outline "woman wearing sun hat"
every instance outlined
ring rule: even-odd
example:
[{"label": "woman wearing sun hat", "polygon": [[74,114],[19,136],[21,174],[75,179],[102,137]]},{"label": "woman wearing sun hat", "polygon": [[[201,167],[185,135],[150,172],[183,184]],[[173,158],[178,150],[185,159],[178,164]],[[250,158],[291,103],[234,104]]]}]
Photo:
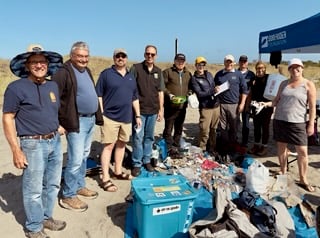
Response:
[{"label": "woman wearing sun hat", "polygon": [[[4,133],[10,146],[13,156],[13,162],[15,167],[23,170],[22,181],[22,192],[24,208],[26,216],[25,229],[25,233],[27,237],[48,237],[44,231],[44,228],[52,230],[61,230],[65,228],[66,222],[53,219],[52,217],[53,211],[60,185],[63,158],[61,148],[61,143],[59,130],[58,111],[60,104],[58,87],[56,83],[46,79],[46,77],[52,75],[62,63],[62,56],[57,53],[49,51],[44,51],[40,45],[30,45],[26,53],[19,54],[10,61],[10,70],[20,79],[10,83],[7,88],[4,95],[3,112],[3,125]],[[18,143],[17,136],[20,138]]]},{"label": "woman wearing sun hat", "polygon": [[[316,88],[313,82],[303,77],[303,71],[304,67],[302,62],[299,58],[294,58],[289,61],[288,70],[290,74],[290,78],[282,82],[279,88],[276,98],[271,102],[264,103],[265,106],[271,107],[276,106],[273,127],[274,138],[277,142],[277,147],[281,173],[285,174],[287,170],[287,161],[288,153],[287,144],[291,144],[295,146],[296,151],[298,155],[298,164],[300,179],[298,184],[308,192],[313,192],[315,189],[307,182],[308,154],[308,136],[314,134],[314,123],[316,112]],[[307,115],[307,107],[309,110],[309,115]]]}]

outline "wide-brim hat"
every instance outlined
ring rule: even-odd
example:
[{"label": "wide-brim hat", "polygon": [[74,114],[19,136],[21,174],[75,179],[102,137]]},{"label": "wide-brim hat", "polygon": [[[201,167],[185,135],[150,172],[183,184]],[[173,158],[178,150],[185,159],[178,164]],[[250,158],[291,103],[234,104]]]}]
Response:
[{"label": "wide-brim hat", "polygon": [[63,62],[63,57],[59,54],[55,52],[49,51],[44,51],[43,47],[41,45],[35,44],[31,44],[33,45],[29,45],[26,52],[18,55],[13,58],[10,63],[10,68],[12,72],[12,73],[21,78],[28,77],[29,73],[27,69],[26,68],[26,63],[28,59],[31,55],[35,55],[37,54],[44,55],[48,61],[48,71],[46,75],[47,76],[49,76],[56,72],[61,66]]}]

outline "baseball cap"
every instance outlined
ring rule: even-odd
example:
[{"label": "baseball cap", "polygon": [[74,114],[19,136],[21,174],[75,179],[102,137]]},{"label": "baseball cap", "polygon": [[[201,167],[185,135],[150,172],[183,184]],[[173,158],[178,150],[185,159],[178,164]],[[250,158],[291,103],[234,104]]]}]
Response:
[{"label": "baseball cap", "polygon": [[224,57],[224,61],[230,60],[230,61],[234,62],[235,60],[234,61],[234,56],[230,54],[229,54]]},{"label": "baseball cap", "polygon": [[118,49],[115,49],[113,54],[114,56],[118,54],[118,53],[122,53],[126,55],[127,55],[127,53],[125,49],[121,48],[116,48]]},{"label": "baseball cap", "polygon": [[242,55],[239,57],[239,61],[248,61],[248,57],[246,55]]},{"label": "baseball cap", "polygon": [[293,65],[298,65],[302,67],[304,67],[302,62],[301,59],[297,58],[293,58],[289,61],[288,65],[288,69]]},{"label": "baseball cap", "polygon": [[202,62],[207,63],[206,59],[204,57],[200,56],[196,58],[195,63],[196,64],[198,64]]},{"label": "baseball cap", "polygon": [[176,54],[174,60],[184,60],[185,62],[186,58],[185,55],[181,53],[177,53],[179,54]]}]

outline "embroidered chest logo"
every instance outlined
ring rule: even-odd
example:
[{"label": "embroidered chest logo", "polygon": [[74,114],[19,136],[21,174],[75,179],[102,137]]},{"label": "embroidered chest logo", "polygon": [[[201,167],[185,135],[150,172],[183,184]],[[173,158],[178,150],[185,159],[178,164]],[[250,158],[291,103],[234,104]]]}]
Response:
[{"label": "embroidered chest logo", "polygon": [[56,102],[56,97],[54,93],[55,92],[51,92],[49,93],[50,97],[50,98],[52,102]]}]

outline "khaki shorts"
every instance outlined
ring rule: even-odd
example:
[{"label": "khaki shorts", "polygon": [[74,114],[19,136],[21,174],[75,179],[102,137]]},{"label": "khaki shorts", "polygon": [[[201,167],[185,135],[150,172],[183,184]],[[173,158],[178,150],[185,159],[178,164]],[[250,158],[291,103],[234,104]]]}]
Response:
[{"label": "khaki shorts", "polygon": [[127,123],[119,122],[112,120],[104,116],[103,115],[104,123],[104,124],[101,129],[101,143],[103,143],[110,144],[115,142],[118,140],[125,142],[129,142],[130,136],[132,131],[131,124],[132,123]]}]

